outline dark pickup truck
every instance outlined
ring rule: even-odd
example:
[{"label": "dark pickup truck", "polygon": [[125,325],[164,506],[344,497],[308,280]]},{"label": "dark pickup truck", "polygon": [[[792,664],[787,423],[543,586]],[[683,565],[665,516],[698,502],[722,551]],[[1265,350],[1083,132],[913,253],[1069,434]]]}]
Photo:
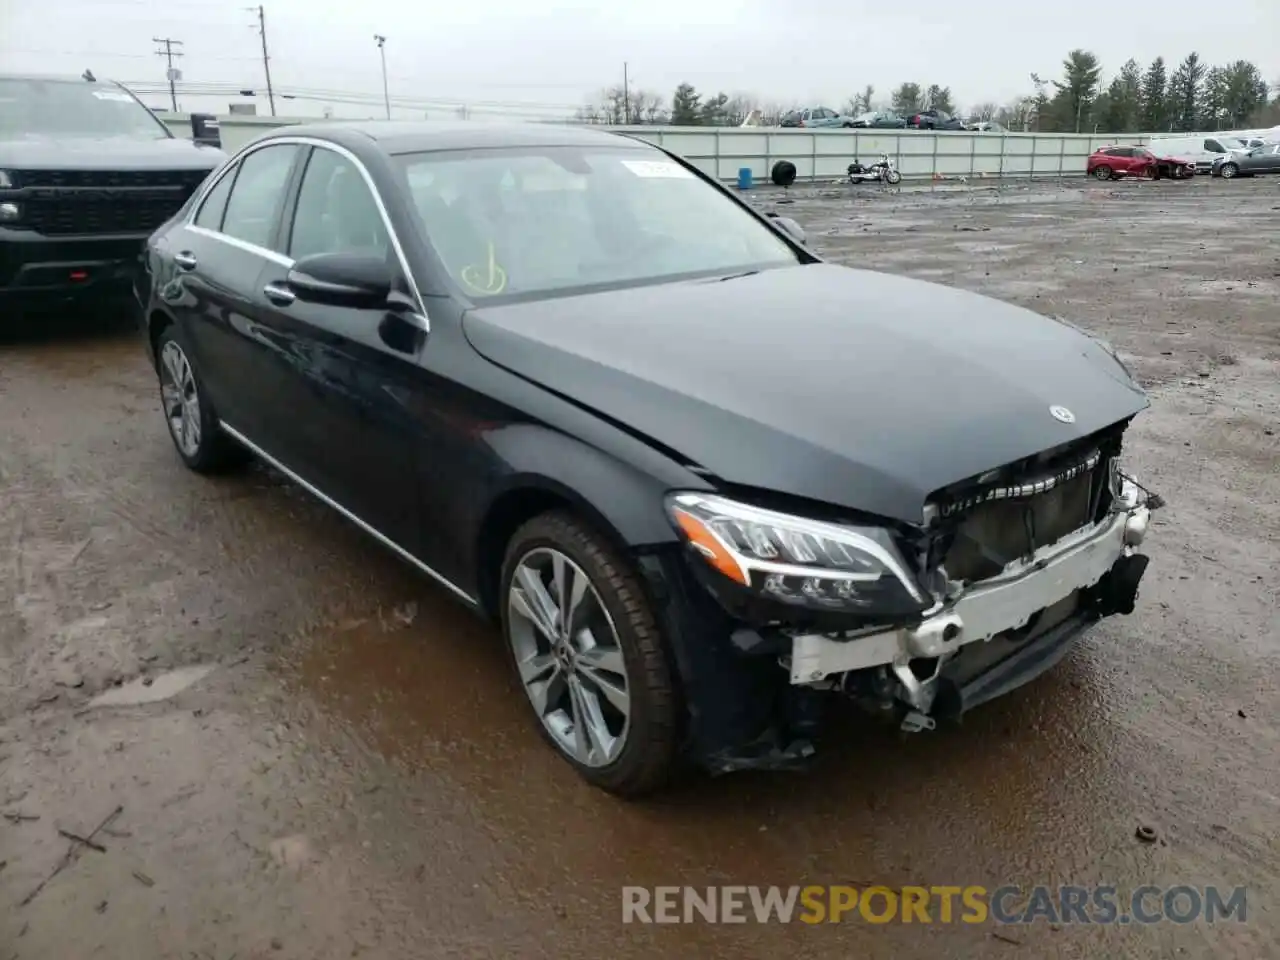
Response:
[{"label": "dark pickup truck", "polygon": [[132,282],[145,239],[180,209],[204,179],[226,156],[221,150],[174,137],[164,124],[127,90],[114,82],[0,74],[0,321],[35,307],[55,307],[79,300],[103,307],[128,304],[132,295]]}]

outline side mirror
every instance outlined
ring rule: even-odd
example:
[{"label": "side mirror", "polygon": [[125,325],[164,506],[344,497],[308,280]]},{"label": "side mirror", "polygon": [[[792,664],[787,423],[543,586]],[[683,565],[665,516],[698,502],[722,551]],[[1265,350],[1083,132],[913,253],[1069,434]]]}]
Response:
[{"label": "side mirror", "polygon": [[775,226],[782,230],[794,241],[802,246],[806,244],[806,235],[804,229],[792,218],[779,216],[776,214],[769,214]]},{"label": "side mirror", "polygon": [[364,309],[386,308],[393,285],[393,274],[384,257],[380,255],[339,253],[324,253],[305,257],[294,264],[287,277],[287,284],[300,301],[324,305]]}]

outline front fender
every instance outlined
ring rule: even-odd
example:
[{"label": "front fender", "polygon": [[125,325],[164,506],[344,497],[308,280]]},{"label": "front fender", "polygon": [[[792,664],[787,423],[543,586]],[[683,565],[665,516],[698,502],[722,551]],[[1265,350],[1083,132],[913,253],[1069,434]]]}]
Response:
[{"label": "front fender", "polygon": [[568,508],[594,526],[620,554],[629,555],[679,541],[663,507],[663,495],[672,488],[707,489],[707,482],[638,439],[594,421],[579,433],[563,432],[543,424],[525,421],[490,426],[483,437],[488,465],[483,471],[484,483],[454,503],[465,512],[448,525],[456,531],[455,547],[460,564],[454,572],[491,614],[498,587],[498,571],[511,536],[520,525],[543,511]]},{"label": "front fender", "polygon": [[[662,499],[671,484],[581,440],[538,425],[521,424],[504,427],[489,436],[489,444],[507,468],[491,489],[491,503],[517,491],[534,490],[548,492],[581,507],[620,546],[631,549],[676,541],[676,534],[664,511]],[[698,487],[706,486],[691,476],[690,483]]]}]

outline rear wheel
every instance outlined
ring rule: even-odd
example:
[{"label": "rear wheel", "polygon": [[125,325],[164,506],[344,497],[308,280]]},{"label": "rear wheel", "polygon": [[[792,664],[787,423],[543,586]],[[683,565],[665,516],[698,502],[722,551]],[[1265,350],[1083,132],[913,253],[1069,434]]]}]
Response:
[{"label": "rear wheel", "polygon": [[1222,165],[1220,172],[1221,177],[1225,179],[1231,179],[1237,176],[1239,172],[1239,168],[1237,164],[1233,162],[1229,162]]},{"label": "rear wheel", "polygon": [[635,573],[602,537],[569,513],[549,513],[530,520],[516,532],[509,544],[502,571],[502,625],[515,673],[534,711],[542,735],[588,782],[623,797],[650,793],[666,781],[675,765],[678,730],[678,702],[669,661],[648,601]]},{"label": "rear wheel", "polygon": [[1093,176],[1100,181],[1110,180],[1113,176],[1113,170],[1108,166],[1104,164],[1094,168],[1093,172]]},{"label": "rear wheel", "polygon": [[157,372],[160,384],[162,407],[172,440],[180,457],[189,468],[199,473],[217,473],[242,464],[248,459],[248,453],[223,432],[185,339],[176,326],[170,325],[161,332],[156,342]]}]

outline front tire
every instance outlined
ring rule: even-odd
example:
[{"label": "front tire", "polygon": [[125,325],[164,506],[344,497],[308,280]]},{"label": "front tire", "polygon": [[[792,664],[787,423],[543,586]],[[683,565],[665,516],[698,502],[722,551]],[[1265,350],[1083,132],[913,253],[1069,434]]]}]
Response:
[{"label": "front tire", "polygon": [[1237,164],[1233,162],[1229,162],[1222,165],[1220,170],[1220,174],[1223,179],[1231,179],[1236,177],[1239,173],[1239,168]]},{"label": "front tire", "polygon": [[637,797],[659,789],[669,778],[676,764],[679,709],[670,663],[648,600],[636,574],[605,539],[571,514],[556,512],[538,516],[517,530],[509,543],[502,570],[500,602],[503,632],[516,676],[531,705],[542,737],[588,782],[618,796]]},{"label": "front tire", "polygon": [[1106,181],[1112,179],[1113,175],[1112,169],[1108,166],[1104,164],[1094,168],[1093,173],[1094,178],[1100,181]]},{"label": "front tire", "polygon": [[220,473],[244,463],[248,458],[248,453],[222,431],[216,414],[207,397],[203,380],[197,368],[186,340],[176,326],[170,325],[161,332],[156,342],[156,367],[160,385],[162,409],[176,450],[186,466],[196,472],[207,474]]},{"label": "front tire", "polygon": [[886,182],[893,186],[901,182],[901,174],[896,170],[889,170],[885,175]]}]

